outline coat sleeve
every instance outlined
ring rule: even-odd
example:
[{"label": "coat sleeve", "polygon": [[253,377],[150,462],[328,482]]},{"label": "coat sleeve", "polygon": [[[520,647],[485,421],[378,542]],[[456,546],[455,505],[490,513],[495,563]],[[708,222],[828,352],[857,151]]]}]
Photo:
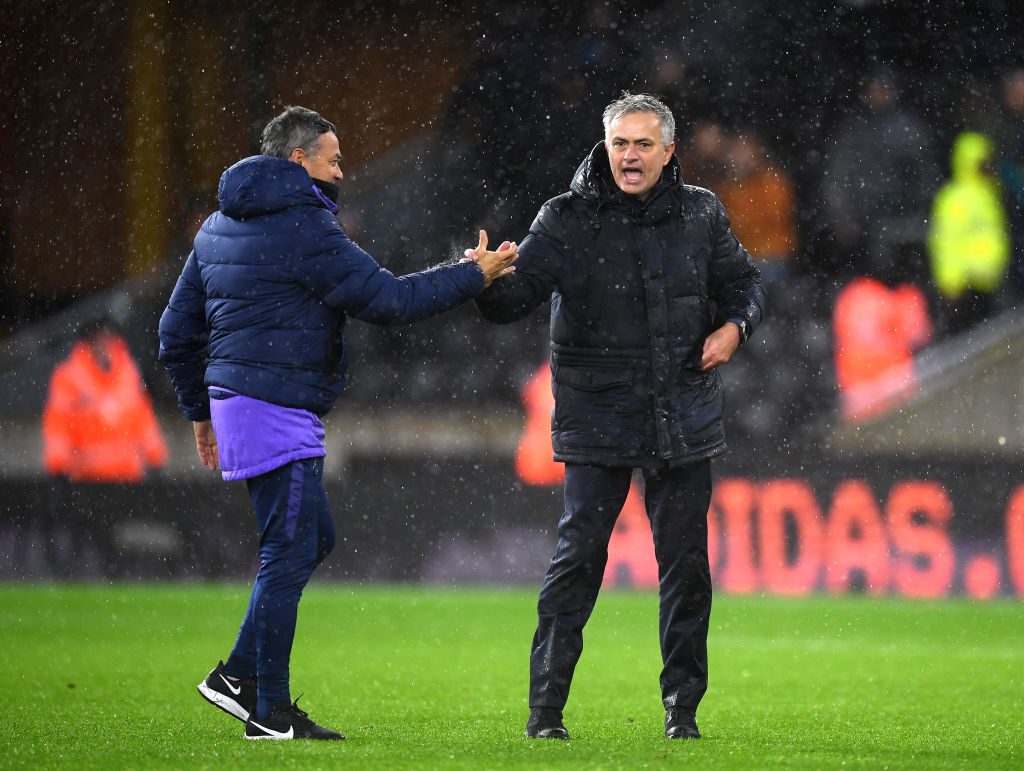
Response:
[{"label": "coat sleeve", "polygon": [[712,213],[712,251],[709,269],[709,294],[717,306],[715,321],[716,329],[731,319],[742,318],[750,325],[751,332],[757,328],[763,317],[766,297],[761,284],[760,273],[749,254],[732,233],[728,216],[721,202],[715,197]]},{"label": "coat sleeve", "polygon": [[480,312],[487,320],[497,323],[509,323],[526,317],[538,306],[549,299],[552,293],[560,284],[559,275],[563,262],[563,256],[568,249],[564,227],[555,208],[548,202],[542,207],[530,228],[530,232],[520,246],[514,272],[494,281],[475,301]]},{"label": "coat sleeve", "polygon": [[160,320],[159,329],[160,344],[158,357],[170,375],[182,412],[192,421],[208,420],[210,416],[209,398],[204,383],[207,354],[208,331],[205,313],[206,298],[196,257],[194,250],[188,258]]},{"label": "coat sleeve", "polygon": [[350,239],[338,223],[332,219],[322,224],[317,235],[317,251],[301,260],[297,267],[297,280],[330,307],[339,309],[351,317],[372,323],[384,325],[414,322],[449,310],[475,297],[483,288],[484,279],[482,270],[474,262],[441,265],[419,272],[397,277],[378,263]]}]

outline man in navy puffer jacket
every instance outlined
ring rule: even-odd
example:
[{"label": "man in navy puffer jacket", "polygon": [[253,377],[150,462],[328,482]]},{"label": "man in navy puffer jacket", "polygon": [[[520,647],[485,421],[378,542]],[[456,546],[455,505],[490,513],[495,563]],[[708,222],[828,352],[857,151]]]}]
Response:
[{"label": "man in navy puffer jacket", "polygon": [[261,154],[239,161],[223,174],[219,189],[220,210],[205,220],[160,322],[160,358],[170,374],[184,415],[193,421],[199,458],[211,470],[221,469],[224,480],[246,480],[260,530],[260,565],[249,606],[230,657],[213,669],[197,689],[207,700],[245,723],[246,739],[342,739],[342,735],[316,724],[290,699],[289,664],[299,598],[311,574],[334,546],[335,531],[322,486],[324,431],[320,418],[330,410],[345,385],[347,367],[343,331],[347,316],[378,324],[407,323],[441,313],[477,296],[491,281],[512,271],[517,246],[505,243],[498,252],[486,251],[486,233],[470,259],[398,278],[350,240],[336,218],[337,183],[343,178],[336,127],[312,110],[292,106],[264,127]]}]

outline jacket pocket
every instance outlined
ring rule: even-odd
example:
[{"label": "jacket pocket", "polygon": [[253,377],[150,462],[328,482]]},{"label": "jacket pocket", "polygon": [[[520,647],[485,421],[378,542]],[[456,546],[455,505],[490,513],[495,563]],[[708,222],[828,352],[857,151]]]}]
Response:
[{"label": "jacket pocket", "polygon": [[557,366],[554,375],[555,381],[587,392],[598,392],[608,390],[620,386],[627,386],[633,384],[634,374],[631,370],[604,370],[580,369],[564,366]]},{"label": "jacket pocket", "polygon": [[722,421],[724,402],[724,393],[719,372],[715,369],[705,372],[685,368],[680,374],[680,386],[674,399],[674,417],[681,442],[692,451],[723,441]]},{"label": "jacket pocket", "polygon": [[629,456],[634,455],[644,428],[643,397],[637,393],[636,372],[630,369],[597,369],[559,366],[555,373],[554,443],[556,452],[577,453],[592,449],[601,449],[614,455]]}]

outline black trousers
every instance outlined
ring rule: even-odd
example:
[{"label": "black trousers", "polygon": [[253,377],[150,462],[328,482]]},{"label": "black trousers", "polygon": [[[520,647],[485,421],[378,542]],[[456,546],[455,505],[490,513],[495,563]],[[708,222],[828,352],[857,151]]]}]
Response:
[{"label": "black trousers", "polygon": [[[565,510],[558,526],[558,545],[540,591],[538,606],[538,625],[533,642],[530,663],[530,707],[563,708],[567,700],[573,673],[583,648],[583,630],[596,602],[607,561],[608,542],[630,487],[632,469],[566,464],[564,491]],[[712,598],[708,551],[707,515],[711,494],[710,459],[672,469],[644,470],[646,508],[652,529],[659,572],[660,613],[659,628],[663,667],[660,682],[664,706],[695,710],[707,688],[707,639]]]}]

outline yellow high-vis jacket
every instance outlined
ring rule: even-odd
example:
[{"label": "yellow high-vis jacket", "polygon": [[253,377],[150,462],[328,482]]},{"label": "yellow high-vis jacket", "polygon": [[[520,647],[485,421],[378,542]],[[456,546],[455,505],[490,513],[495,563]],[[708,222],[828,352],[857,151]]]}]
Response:
[{"label": "yellow high-vis jacket", "polygon": [[1000,188],[993,175],[985,171],[984,167],[994,153],[992,143],[986,136],[975,132],[963,132],[955,141],[951,157],[952,179],[941,187],[934,200],[928,238],[928,244],[934,282],[942,295],[953,300],[969,288],[983,292],[993,292],[1000,287],[1005,277],[1010,256],[1010,238]]}]

